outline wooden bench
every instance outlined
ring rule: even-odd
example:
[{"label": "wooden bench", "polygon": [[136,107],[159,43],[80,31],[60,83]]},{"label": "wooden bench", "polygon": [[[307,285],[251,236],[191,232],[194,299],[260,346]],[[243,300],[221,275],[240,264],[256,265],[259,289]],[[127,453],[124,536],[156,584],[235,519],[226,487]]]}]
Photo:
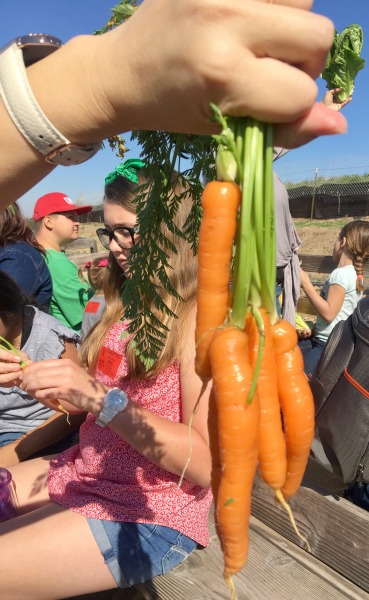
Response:
[{"label": "wooden bench", "polygon": [[[313,284],[316,286],[322,285],[328,276],[337,266],[333,261],[332,256],[300,254],[299,257],[302,269],[308,273],[312,274],[310,277]],[[303,294],[298,301],[297,311],[303,314],[315,316],[317,314],[315,309],[307,298]],[[364,283],[369,280],[369,263],[364,264]],[[364,293],[368,293],[369,289],[365,289]]]},{"label": "wooden bench", "polygon": [[[233,577],[239,600],[369,600],[369,513],[340,498],[322,495],[307,487],[301,487],[291,502],[295,518],[301,533],[307,537],[312,549],[312,555],[303,549],[283,508],[275,503],[271,490],[257,476],[254,486],[252,502],[252,514],[249,531],[250,543],[248,560],[241,572]],[[222,577],[223,559],[212,514],[209,523],[211,541],[207,548],[194,551],[187,560],[164,576],[156,577],[150,581],[124,590],[114,589],[98,593],[79,596],[79,600],[230,600],[230,593]]]}]

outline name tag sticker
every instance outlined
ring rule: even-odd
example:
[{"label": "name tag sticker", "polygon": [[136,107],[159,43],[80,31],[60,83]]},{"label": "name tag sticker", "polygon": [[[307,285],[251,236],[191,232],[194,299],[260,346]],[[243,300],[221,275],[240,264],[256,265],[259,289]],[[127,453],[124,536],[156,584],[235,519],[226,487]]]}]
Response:
[{"label": "name tag sticker", "polygon": [[89,301],[86,306],[85,309],[85,311],[86,313],[95,314],[97,313],[100,305],[99,302],[93,301]]},{"label": "name tag sticker", "polygon": [[97,366],[98,370],[112,378],[114,378],[117,372],[119,367],[122,360],[122,355],[108,348],[103,347],[100,352]]}]

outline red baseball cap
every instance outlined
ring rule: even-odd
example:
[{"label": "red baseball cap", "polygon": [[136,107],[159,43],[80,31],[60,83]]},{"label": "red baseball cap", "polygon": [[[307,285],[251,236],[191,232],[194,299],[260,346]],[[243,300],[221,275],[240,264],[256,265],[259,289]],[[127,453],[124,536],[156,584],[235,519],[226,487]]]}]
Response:
[{"label": "red baseball cap", "polygon": [[34,209],[33,217],[34,221],[38,221],[47,215],[72,211],[76,211],[78,215],[79,215],[92,211],[92,206],[76,206],[73,202],[66,194],[59,192],[53,192],[44,195],[37,200]]}]

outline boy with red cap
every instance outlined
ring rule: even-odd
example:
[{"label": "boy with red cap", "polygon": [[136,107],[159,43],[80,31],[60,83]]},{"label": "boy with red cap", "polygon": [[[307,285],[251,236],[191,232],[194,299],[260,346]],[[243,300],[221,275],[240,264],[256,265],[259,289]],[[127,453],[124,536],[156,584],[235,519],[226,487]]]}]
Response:
[{"label": "boy with red cap", "polygon": [[79,215],[92,211],[92,206],[77,206],[65,193],[53,192],[40,197],[35,204],[33,218],[36,223],[36,238],[39,244],[45,248],[47,263],[52,277],[53,290],[50,308],[50,313],[65,325],[79,332],[81,325],[84,308],[92,292],[87,285],[79,280],[77,267],[61,250],[62,245],[67,244],[78,238],[79,228]]}]

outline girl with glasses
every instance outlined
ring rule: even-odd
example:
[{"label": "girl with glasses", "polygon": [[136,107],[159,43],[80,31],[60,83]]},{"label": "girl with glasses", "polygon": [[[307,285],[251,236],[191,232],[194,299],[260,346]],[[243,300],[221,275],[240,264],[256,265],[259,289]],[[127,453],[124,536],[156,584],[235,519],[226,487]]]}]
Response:
[{"label": "girl with glasses", "polygon": [[[17,597],[23,589],[36,590],[36,573],[38,599],[50,598],[50,575],[53,582],[53,598],[67,597],[137,584],[165,572],[181,562],[198,546],[208,544],[208,515],[211,502],[210,481],[211,462],[207,429],[208,395],[206,390],[197,411],[193,413],[202,385],[194,370],[197,273],[197,260],[186,240],[162,227],[162,232],[177,250],[166,249],[171,267],[168,271],[170,281],[184,301],[178,300],[162,289],[162,299],[178,318],[163,315],[152,305],[152,311],[168,326],[168,334],[162,351],[150,370],[146,371],[137,355],[123,318],[122,291],[130,275],[129,255],[132,248],[119,243],[113,234],[118,228],[136,228],[135,200],[138,184],[148,182],[142,161],[127,161],[108,176],[105,187],[104,206],[105,226],[110,235],[109,254],[105,284],[106,312],[82,343],[81,351],[83,369],[67,361],[45,361],[30,366],[23,374],[23,386],[48,407],[53,399],[74,405],[76,412],[87,411],[87,418],[80,431],[80,441],[77,446],[47,461],[34,460],[11,469],[23,515],[0,526],[0,534],[7,532],[7,547],[3,574],[0,579],[10,597]],[[175,219],[176,225],[182,229],[193,203],[187,195],[182,201]],[[27,544],[30,537],[38,540],[39,551],[30,555]],[[105,411],[112,392],[116,401],[108,417]],[[27,565],[21,578],[13,576],[22,566],[23,559]],[[191,441],[188,435],[192,414]]]}]

